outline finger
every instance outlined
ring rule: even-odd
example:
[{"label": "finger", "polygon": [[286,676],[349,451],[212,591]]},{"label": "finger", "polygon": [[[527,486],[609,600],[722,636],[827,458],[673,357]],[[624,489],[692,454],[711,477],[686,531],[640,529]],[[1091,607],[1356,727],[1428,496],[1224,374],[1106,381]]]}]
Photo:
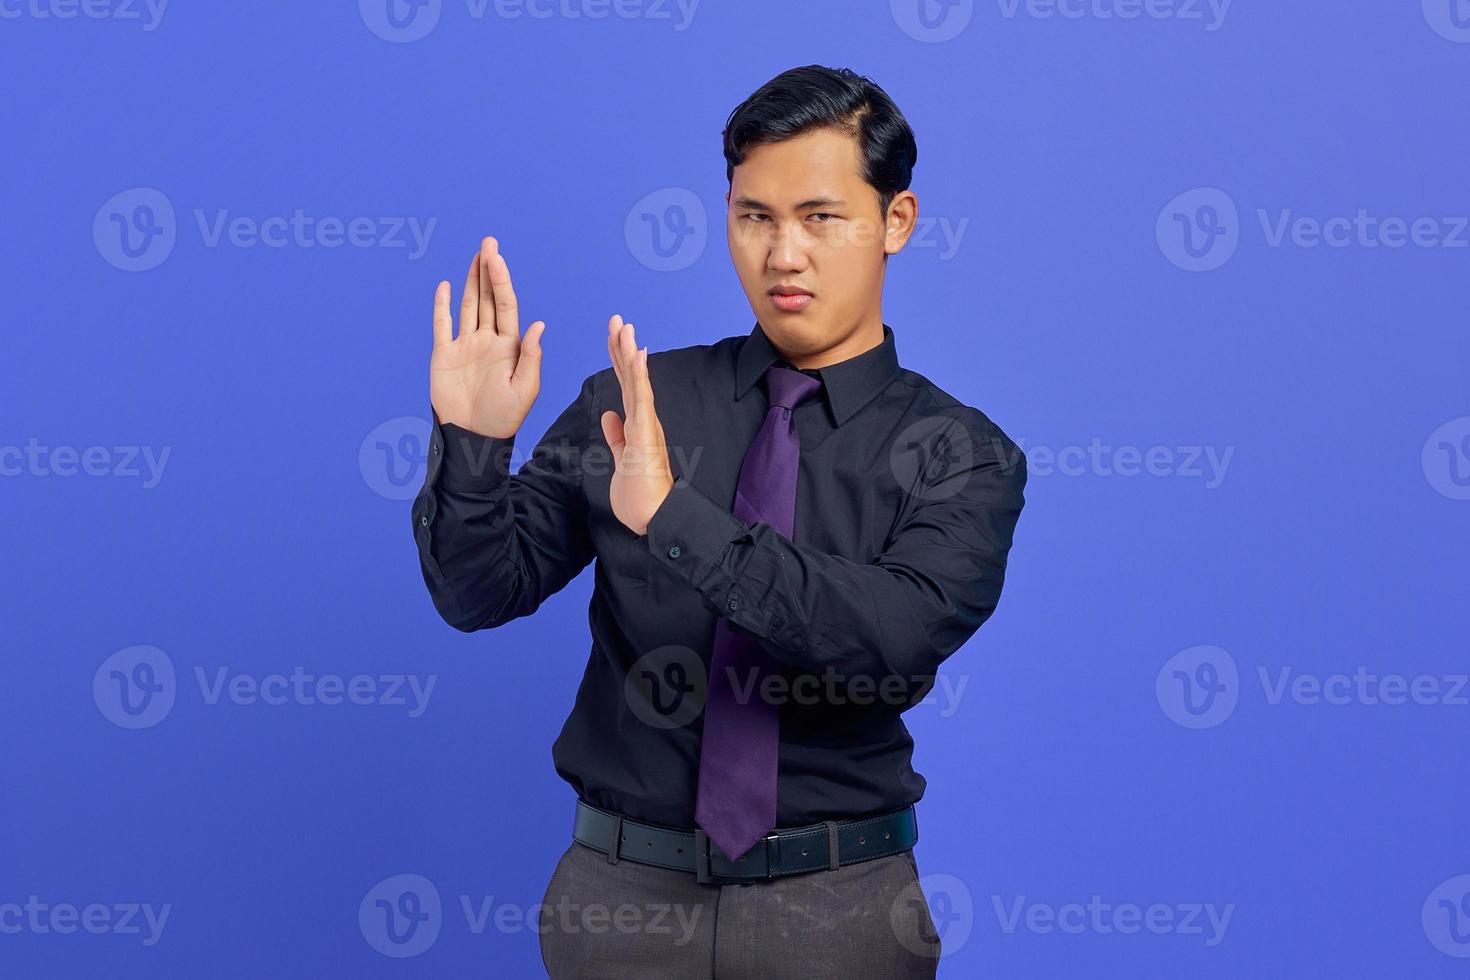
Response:
[{"label": "finger", "polygon": [[460,309],[459,328],[461,336],[476,329],[477,321],[477,309],[479,289],[478,272],[479,253],[477,251],[472,257],[467,274]]},{"label": "finger", "polygon": [[651,418],[653,407],[653,393],[648,365],[649,350],[646,346],[640,352],[638,372],[638,382],[636,386],[637,399],[640,412]]},{"label": "finger", "polygon": [[492,284],[495,315],[495,329],[497,333],[514,338],[519,338],[518,306],[507,263],[498,250],[490,258],[490,276]]},{"label": "finger", "polygon": [[637,403],[635,388],[637,383],[634,375],[633,360],[636,354],[636,346],[634,340],[634,324],[625,322],[619,336],[619,351],[623,368],[622,387],[625,415],[625,419],[631,419]]},{"label": "finger", "polygon": [[478,329],[496,330],[495,313],[493,301],[493,288],[490,275],[490,257],[498,248],[498,241],[492,237],[482,239],[479,261]]},{"label": "finger", "polygon": [[603,434],[615,459],[620,459],[625,442],[622,420],[618,418],[617,413],[612,411],[605,411],[600,418]]},{"label": "finger", "polygon": [[645,385],[643,375],[642,352],[634,338],[632,351],[628,359],[629,378],[630,380],[629,387],[633,405],[633,411],[641,415],[644,404],[643,392]]},{"label": "finger", "polygon": [[433,326],[434,346],[438,347],[450,343],[452,339],[452,324],[449,310],[451,289],[450,283],[445,279],[437,285],[434,300]]},{"label": "finger", "polygon": [[519,358],[511,380],[512,387],[528,402],[534,401],[539,392],[541,366],[543,353],[540,341],[546,324],[542,321],[535,321],[527,328],[526,335],[520,347]]},{"label": "finger", "polygon": [[616,314],[609,320],[608,348],[610,359],[621,388],[623,384],[623,375],[620,352],[617,343],[617,337],[622,325],[621,317]]}]

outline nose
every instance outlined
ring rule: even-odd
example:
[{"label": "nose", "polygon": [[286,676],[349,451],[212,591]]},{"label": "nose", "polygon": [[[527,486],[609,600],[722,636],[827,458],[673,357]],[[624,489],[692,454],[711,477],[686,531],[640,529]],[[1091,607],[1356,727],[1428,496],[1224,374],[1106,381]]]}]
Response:
[{"label": "nose", "polygon": [[784,227],[774,231],[774,239],[769,246],[767,265],[770,270],[780,272],[796,272],[803,271],[807,264],[806,243],[801,229],[792,231]]}]

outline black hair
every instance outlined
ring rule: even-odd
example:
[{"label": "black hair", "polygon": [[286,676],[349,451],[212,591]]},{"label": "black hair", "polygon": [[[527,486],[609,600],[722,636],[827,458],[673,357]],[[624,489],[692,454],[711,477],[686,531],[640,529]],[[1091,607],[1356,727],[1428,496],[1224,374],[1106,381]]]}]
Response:
[{"label": "black hair", "polygon": [[875,82],[850,70],[811,65],[785,71],[768,81],[731,112],[723,132],[724,155],[727,163],[727,182],[733,183],[733,168],[743,162],[749,146],[782,141],[819,128],[832,128],[857,139],[863,163],[862,177],[880,193],[880,214],[885,216],[894,197],[908,188],[918,152],[911,127],[890,97]]}]

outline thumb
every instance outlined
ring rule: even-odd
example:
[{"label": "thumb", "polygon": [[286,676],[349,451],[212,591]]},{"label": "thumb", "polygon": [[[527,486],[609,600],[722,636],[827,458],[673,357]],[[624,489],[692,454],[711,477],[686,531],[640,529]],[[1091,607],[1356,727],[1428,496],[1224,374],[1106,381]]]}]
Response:
[{"label": "thumb", "polygon": [[540,371],[543,360],[543,351],[540,341],[545,328],[545,321],[536,321],[526,331],[520,345],[518,358],[510,384],[527,404],[534,402],[539,393],[540,381]]},{"label": "thumb", "polygon": [[601,423],[604,436],[613,454],[615,462],[620,459],[625,443],[623,422],[616,412],[610,410],[603,413],[601,417]]}]

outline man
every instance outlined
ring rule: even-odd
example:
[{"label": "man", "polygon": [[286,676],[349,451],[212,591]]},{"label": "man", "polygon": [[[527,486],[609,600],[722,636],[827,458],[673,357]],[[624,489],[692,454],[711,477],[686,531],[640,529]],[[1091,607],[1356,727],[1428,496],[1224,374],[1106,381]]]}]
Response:
[{"label": "man", "polygon": [[[906,120],[879,86],[849,71],[810,66],[781,73],[734,110],[725,127],[728,248],[757,322],[749,334],[651,355],[636,345],[634,325],[612,316],[607,339],[611,367],[589,377],[516,475],[509,473],[508,451],[539,390],[544,322],[532,322],[522,338],[509,268],[490,237],[470,265],[453,336],[448,281],[436,291],[430,399],[436,416],[426,483],[412,510],[424,578],[442,618],[464,632],[491,628],[533,612],[596,557],[591,653],[575,705],[552,749],[557,771],[578,791],[572,838],[546,889],[541,948],[552,977],[723,978],[934,977],[941,945],[917,882],[915,806],[926,784],[910,765],[913,743],[899,715],[932,689],[937,668],[994,612],[1023,498],[1025,457],[989,419],[898,364],[894,331],[882,321],[882,286],[888,257],[902,250],[915,226],[918,199],[908,189],[917,148]],[[645,928],[588,930],[575,909],[643,909]],[[668,911],[664,929],[654,929],[649,907]]]}]

